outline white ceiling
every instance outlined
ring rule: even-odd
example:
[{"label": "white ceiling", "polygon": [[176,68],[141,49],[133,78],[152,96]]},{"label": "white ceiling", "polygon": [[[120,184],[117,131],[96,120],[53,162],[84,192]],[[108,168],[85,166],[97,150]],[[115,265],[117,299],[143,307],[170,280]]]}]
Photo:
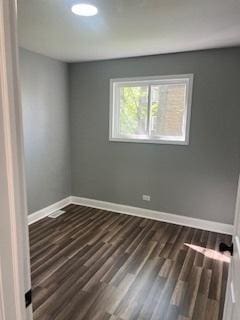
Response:
[{"label": "white ceiling", "polygon": [[[240,45],[240,0],[84,0],[18,0],[19,12],[19,41],[21,47],[55,58],[65,61],[83,61],[135,56],[184,51]],[[72,4],[78,2],[95,4],[99,10],[99,15],[92,17],[82,17],[73,15],[70,9]]]}]

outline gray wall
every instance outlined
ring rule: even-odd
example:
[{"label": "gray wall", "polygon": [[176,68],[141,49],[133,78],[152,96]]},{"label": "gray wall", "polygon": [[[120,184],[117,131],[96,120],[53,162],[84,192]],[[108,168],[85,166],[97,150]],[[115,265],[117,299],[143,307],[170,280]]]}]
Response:
[{"label": "gray wall", "polygon": [[66,64],[20,48],[20,68],[22,92],[23,119],[24,125],[24,136],[26,167],[28,206],[29,213],[34,212],[60,200],[71,194],[70,169],[69,124],[68,91],[68,68]]},{"label": "gray wall", "polygon": [[[234,49],[213,50],[156,56],[74,64],[70,65],[70,81],[72,184],[73,195],[142,207],[183,215],[226,223],[233,223],[234,207],[237,180],[239,171],[240,141],[240,48]],[[109,82],[110,78],[174,74],[194,73],[194,80],[190,142],[189,146],[112,142],[108,141],[109,117]],[[151,202],[147,203],[142,201],[142,194],[151,194]]]}]

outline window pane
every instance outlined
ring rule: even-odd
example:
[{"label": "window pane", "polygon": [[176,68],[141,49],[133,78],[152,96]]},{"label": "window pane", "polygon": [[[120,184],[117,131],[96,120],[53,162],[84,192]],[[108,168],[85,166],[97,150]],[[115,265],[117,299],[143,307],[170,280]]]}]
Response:
[{"label": "window pane", "polygon": [[145,135],[147,132],[147,127],[148,105],[148,86],[128,86],[119,88],[120,102],[120,114],[119,133],[124,136],[135,135]]},{"label": "window pane", "polygon": [[184,116],[185,106],[186,84],[165,84],[163,85],[155,85],[151,86],[151,103],[150,126],[150,136],[167,136],[180,137],[184,136]]}]

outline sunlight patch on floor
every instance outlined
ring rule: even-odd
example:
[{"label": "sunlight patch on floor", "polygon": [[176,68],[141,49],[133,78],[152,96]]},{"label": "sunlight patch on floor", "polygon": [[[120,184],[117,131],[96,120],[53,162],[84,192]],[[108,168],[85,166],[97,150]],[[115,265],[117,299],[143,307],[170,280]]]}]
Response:
[{"label": "sunlight patch on floor", "polygon": [[221,253],[215,250],[210,249],[203,247],[191,244],[185,243],[184,245],[202,254],[207,257],[212,259],[217,260],[224,262],[230,263],[230,256],[226,253]]}]

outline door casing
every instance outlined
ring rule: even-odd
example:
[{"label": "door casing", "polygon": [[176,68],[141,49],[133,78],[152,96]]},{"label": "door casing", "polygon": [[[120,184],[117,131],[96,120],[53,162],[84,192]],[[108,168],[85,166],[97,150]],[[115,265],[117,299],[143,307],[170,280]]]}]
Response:
[{"label": "door casing", "polygon": [[0,320],[32,320],[32,312],[31,307],[26,309],[24,295],[27,290],[31,287],[30,276],[29,247],[27,221],[26,189],[25,184],[24,161],[23,136],[21,105],[18,59],[17,24],[17,4],[15,0],[0,0],[0,176],[1,183],[0,188],[0,208],[1,212],[0,241]]}]

